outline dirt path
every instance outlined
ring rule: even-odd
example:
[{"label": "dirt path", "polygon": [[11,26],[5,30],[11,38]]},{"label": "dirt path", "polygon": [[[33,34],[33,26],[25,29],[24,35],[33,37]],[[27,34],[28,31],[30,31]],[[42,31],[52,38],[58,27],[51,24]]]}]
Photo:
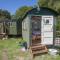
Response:
[{"label": "dirt path", "polygon": [[2,58],[2,60],[8,60],[8,58],[7,49],[3,49]]}]

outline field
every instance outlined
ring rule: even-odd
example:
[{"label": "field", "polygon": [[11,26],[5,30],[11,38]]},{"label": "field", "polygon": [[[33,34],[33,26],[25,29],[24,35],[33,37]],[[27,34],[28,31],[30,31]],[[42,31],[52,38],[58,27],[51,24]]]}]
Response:
[{"label": "field", "polygon": [[[9,38],[11,39],[4,40],[0,40],[0,60],[32,60],[31,57],[30,53],[28,51],[26,52],[21,52],[20,48],[22,47],[20,45],[19,47],[19,42],[22,41],[22,42],[24,41],[20,38]],[[55,57],[51,56],[47,54],[45,55],[38,56],[33,60],[60,60],[60,56],[58,55]]]}]

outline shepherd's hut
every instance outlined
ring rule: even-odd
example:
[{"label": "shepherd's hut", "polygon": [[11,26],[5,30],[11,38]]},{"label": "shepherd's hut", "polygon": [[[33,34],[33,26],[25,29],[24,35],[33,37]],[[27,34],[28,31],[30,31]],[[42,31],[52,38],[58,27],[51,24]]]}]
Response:
[{"label": "shepherd's hut", "polygon": [[[27,43],[27,47],[29,48],[32,47],[30,48],[36,52],[33,52],[33,54],[38,53],[40,52],[41,53],[41,51],[39,51],[38,47],[39,48],[43,46],[45,46],[45,49],[47,45],[48,46],[53,46],[54,45],[55,35],[55,28],[56,20],[56,16],[59,14],[57,12],[49,8],[43,7],[39,7],[41,8],[34,8],[26,13],[26,14],[23,19],[22,24],[22,31],[23,41],[24,39]],[[41,48],[41,49],[42,49],[43,48]],[[48,49],[46,49],[46,50],[47,50]],[[38,52],[37,51],[38,49]]]}]

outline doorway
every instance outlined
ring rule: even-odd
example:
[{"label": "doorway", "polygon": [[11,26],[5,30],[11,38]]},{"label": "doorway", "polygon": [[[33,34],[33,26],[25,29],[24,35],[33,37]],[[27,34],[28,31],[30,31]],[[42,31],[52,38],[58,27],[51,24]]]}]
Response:
[{"label": "doorway", "polygon": [[34,45],[32,46],[36,45],[41,44],[41,16],[33,16],[31,17],[32,23],[32,38],[31,45]]}]

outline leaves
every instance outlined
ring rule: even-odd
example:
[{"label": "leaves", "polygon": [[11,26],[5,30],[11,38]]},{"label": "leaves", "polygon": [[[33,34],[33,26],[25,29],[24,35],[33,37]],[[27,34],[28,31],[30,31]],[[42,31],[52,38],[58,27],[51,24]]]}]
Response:
[{"label": "leaves", "polygon": [[60,12],[60,0],[39,0],[38,2],[39,6],[46,7],[50,8],[58,12],[59,14]]},{"label": "leaves", "polygon": [[18,18],[23,18],[23,17],[26,13],[28,11],[32,9],[32,7],[24,6],[16,10],[16,12],[15,17]]},{"label": "leaves", "polygon": [[10,13],[6,10],[4,10],[0,9],[0,18],[6,18],[11,19],[11,17]]},{"label": "leaves", "polygon": [[42,6],[47,7],[48,5],[48,1],[50,0],[46,1],[48,0],[39,0],[38,3],[39,6]]}]

